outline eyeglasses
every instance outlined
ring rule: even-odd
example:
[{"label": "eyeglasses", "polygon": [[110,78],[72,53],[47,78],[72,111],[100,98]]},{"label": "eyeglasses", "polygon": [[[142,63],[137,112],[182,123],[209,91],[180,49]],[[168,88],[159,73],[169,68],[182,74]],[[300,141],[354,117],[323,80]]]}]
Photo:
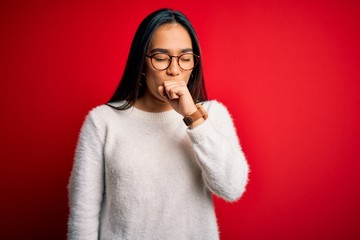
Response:
[{"label": "eyeglasses", "polygon": [[150,55],[146,55],[146,57],[150,58],[152,66],[157,70],[162,71],[162,70],[166,70],[171,65],[172,61],[173,58],[177,58],[177,62],[179,66],[181,69],[186,71],[188,70],[192,70],[197,64],[199,60],[200,56],[197,55],[192,53],[184,53],[177,56],[172,56],[168,54],[162,53],[157,53]]}]

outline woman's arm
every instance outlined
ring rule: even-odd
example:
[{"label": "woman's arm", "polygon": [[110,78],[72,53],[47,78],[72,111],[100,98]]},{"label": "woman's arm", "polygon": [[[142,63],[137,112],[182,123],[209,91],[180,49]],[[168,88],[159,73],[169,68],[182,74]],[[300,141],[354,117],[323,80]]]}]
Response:
[{"label": "woman's arm", "polygon": [[68,239],[70,240],[77,239],[98,240],[99,224],[99,220],[101,208],[104,186],[104,169],[102,148],[103,144],[90,113],[87,117],[82,127],[76,150],[74,163],[68,188],[69,194],[70,215],[68,225]]},{"label": "woman's arm", "polygon": [[248,179],[249,168],[244,155],[241,149],[233,122],[226,108],[221,104],[215,101],[211,101],[203,105],[208,111],[209,118],[194,129],[189,129],[188,133],[192,141],[197,160],[202,170],[202,174],[206,185],[212,192],[228,201],[234,201],[241,197],[245,189]]}]

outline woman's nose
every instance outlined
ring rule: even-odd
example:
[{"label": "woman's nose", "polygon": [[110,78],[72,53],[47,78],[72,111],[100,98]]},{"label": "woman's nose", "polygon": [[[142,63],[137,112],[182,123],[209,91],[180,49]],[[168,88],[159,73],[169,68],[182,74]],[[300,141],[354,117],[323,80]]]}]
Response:
[{"label": "woman's nose", "polygon": [[172,58],[170,65],[167,69],[167,73],[170,75],[179,75],[181,70],[177,60],[176,58]]}]

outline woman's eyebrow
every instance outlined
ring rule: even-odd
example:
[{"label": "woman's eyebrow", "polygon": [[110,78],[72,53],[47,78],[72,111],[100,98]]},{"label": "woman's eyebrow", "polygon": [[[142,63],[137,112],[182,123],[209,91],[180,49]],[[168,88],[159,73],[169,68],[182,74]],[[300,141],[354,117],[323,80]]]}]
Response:
[{"label": "woman's eyebrow", "polygon": [[[167,49],[159,48],[155,48],[151,50],[150,53],[150,54],[155,53],[164,53],[168,54],[171,52]],[[193,52],[193,49],[191,48],[184,48],[186,49],[182,49],[181,48],[180,53],[184,53]]]},{"label": "woman's eyebrow", "polygon": [[181,52],[182,53],[193,52],[193,49],[191,48],[184,48],[186,49],[182,49]]}]

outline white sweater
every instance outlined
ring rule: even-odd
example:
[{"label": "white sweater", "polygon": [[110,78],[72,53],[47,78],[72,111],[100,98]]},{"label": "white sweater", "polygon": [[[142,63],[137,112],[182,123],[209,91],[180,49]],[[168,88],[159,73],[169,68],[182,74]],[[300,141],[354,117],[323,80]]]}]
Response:
[{"label": "white sweater", "polygon": [[173,110],[159,113],[144,112],[133,107],[126,110],[116,110],[104,104],[90,111],[82,127],[76,151],[74,164],[69,184],[70,212],[68,227],[68,239],[79,239],[134,240],[139,239],[150,240],[154,239],[169,240],[208,240],[219,239],[218,230],[211,193],[229,201],[236,201],[245,190],[248,177],[248,166],[240,146],[231,117],[223,105],[215,101],[208,101],[203,104],[209,115],[207,120],[194,129],[187,128],[182,120],[183,117]]}]

